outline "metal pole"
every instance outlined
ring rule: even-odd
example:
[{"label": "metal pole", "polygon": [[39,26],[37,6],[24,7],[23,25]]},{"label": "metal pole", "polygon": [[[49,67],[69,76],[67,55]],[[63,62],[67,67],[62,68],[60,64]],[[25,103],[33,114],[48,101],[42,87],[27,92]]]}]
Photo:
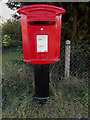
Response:
[{"label": "metal pole", "polygon": [[65,79],[69,79],[70,77],[70,40],[66,40],[65,45]]},{"label": "metal pole", "polygon": [[35,65],[35,99],[44,100],[45,99],[49,99],[49,65]]}]

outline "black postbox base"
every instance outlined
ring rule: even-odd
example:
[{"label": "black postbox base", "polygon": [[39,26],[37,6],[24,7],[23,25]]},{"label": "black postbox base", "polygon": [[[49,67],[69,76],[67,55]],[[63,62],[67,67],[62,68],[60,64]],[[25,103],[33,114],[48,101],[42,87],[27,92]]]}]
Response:
[{"label": "black postbox base", "polygon": [[49,65],[35,65],[35,99],[42,100],[49,99]]}]

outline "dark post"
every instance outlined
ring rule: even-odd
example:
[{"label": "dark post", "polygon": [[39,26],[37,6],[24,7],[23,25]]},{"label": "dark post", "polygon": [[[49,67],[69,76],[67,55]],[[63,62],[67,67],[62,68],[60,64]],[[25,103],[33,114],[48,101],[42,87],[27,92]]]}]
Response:
[{"label": "dark post", "polygon": [[49,65],[35,65],[35,99],[44,100],[45,99],[49,99]]}]

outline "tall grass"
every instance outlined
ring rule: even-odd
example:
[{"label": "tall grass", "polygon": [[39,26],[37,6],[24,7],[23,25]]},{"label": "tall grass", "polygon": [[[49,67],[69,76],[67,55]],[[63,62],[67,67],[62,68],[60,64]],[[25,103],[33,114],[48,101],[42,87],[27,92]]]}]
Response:
[{"label": "tall grass", "polygon": [[58,78],[56,79],[55,80],[53,76],[55,75],[55,78],[58,76],[56,71],[52,76],[52,72],[50,70],[50,99],[43,104],[40,104],[39,101],[35,100],[34,97],[34,91],[35,93],[34,86],[34,66],[30,64],[22,62],[23,57],[21,52],[14,50],[16,51],[10,50],[5,50],[7,51],[3,51],[3,66],[2,71],[3,69],[3,76],[2,74],[3,80],[2,78],[3,92],[3,102],[2,100],[3,106],[2,105],[3,111],[3,118],[87,118],[88,116],[88,85],[86,84],[81,84],[78,79],[76,84],[75,79],[69,80],[70,81],[63,79],[65,78],[60,79]]}]

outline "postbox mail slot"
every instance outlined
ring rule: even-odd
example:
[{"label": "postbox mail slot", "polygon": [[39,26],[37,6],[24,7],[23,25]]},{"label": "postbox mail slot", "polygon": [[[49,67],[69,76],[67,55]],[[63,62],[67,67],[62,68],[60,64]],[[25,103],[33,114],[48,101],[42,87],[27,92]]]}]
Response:
[{"label": "postbox mail slot", "polygon": [[29,22],[30,24],[31,25],[39,25],[41,24],[46,25],[44,24],[48,25],[51,25],[55,23],[55,21],[33,21]]}]

